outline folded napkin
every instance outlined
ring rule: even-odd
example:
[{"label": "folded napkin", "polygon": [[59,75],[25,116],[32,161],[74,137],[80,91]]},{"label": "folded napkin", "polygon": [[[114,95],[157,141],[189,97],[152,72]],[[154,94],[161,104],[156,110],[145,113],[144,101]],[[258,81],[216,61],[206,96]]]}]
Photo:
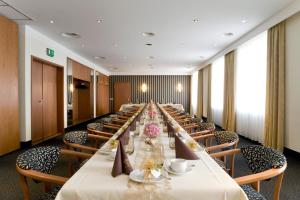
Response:
[{"label": "folded napkin", "polygon": [[119,142],[115,158],[114,163],[111,174],[112,174],[113,177],[115,177],[122,174],[123,173],[129,175],[130,173],[133,169],[130,163],[124,148],[122,142]]},{"label": "folded napkin", "polygon": [[130,131],[135,131],[136,129],[136,119],[137,121],[136,117],[131,124],[130,126],[130,128],[131,126]]},{"label": "folded napkin", "polygon": [[123,143],[124,146],[126,143],[126,138],[128,138],[130,133],[131,126],[128,126],[124,132],[119,135],[116,139],[117,140],[118,140]]},{"label": "folded napkin", "polygon": [[170,123],[171,122],[167,122],[167,126],[168,136],[170,137],[174,137],[175,131],[175,130]]},{"label": "folded napkin", "polygon": [[188,160],[198,160],[199,158],[186,144],[182,142],[180,138],[179,138],[177,134],[174,134],[175,140],[175,148],[176,158],[180,158]]}]

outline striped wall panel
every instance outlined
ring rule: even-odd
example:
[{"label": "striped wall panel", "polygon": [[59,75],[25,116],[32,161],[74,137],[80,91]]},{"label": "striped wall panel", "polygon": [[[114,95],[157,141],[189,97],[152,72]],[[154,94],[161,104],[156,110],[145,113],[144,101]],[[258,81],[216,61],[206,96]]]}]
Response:
[{"label": "striped wall panel", "polygon": [[[189,112],[190,108],[190,87],[191,76],[187,75],[143,75],[139,76],[133,75],[127,76],[123,76],[117,75],[119,76],[109,76],[110,96],[110,111],[113,111],[114,87],[115,82],[131,82],[131,94],[132,92],[131,101],[134,103],[146,102],[147,104],[151,99],[155,102],[166,103],[170,102],[182,104],[184,106],[185,110]],[[144,93],[142,92],[141,87],[144,82],[147,86],[147,91]],[[182,86],[182,92],[178,92],[177,87],[180,82]]]}]

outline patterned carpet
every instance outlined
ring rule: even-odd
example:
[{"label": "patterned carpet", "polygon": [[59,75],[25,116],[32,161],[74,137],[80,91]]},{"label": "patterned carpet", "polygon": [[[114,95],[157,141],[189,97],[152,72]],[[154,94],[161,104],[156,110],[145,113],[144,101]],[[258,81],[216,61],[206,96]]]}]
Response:
[{"label": "patterned carpet", "polygon": [[[18,175],[15,170],[15,165],[16,157],[25,150],[19,150],[21,151],[14,152],[6,156],[0,157],[0,200],[22,200],[22,194],[19,183],[19,179]],[[285,174],[283,185],[281,192],[281,200],[300,200],[300,181],[299,177],[300,171],[300,160],[287,156],[288,164],[288,168]],[[265,181],[261,183],[261,191],[267,199],[273,199],[274,185],[274,179],[269,181]],[[236,177],[250,173],[246,164],[243,159],[237,155],[235,164],[236,170],[235,175]],[[30,192],[32,200],[36,200],[43,192],[43,185],[30,181]],[[62,158],[59,163],[55,170],[54,174],[60,175],[67,176],[67,158]],[[62,145],[62,141],[60,137],[59,137],[39,145]],[[240,146],[253,144],[252,142],[242,138],[240,140]]]}]

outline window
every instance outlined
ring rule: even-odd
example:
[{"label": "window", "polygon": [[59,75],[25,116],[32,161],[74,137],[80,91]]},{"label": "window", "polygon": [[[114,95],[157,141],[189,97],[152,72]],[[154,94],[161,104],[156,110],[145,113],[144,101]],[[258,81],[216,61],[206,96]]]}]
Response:
[{"label": "window", "polygon": [[236,64],[236,71],[235,80],[236,88],[236,128],[238,133],[251,139],[263,143],[264,116],[265,112],[266,84],[267,53],[267,32],[264,32],[255,38],[249,41],[242,46],[237,49]]},{"label": "window", "polygon": [[211,87],[211,100],[212,114],[212,118],[214,122],[218,125],[222,125],[223,106],[224,92],[224,56],[222,56],[214,62],[213,61],[212,68]]}]

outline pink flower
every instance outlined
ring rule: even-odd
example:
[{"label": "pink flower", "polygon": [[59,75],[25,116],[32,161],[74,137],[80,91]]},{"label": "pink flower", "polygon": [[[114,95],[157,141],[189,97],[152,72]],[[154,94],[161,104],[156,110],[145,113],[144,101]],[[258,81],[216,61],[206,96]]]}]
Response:
[{"label": "pink flower", "polygon": [[154,118],[156,115],[157,114],[156,111],[152,110],[148,112],[148,114],[150,118]]},{"label": "pink flower", "polygon": [[144,129],[144,133],[146,136],[151,138],[156,137],[160,134],[160,130],[158,126],[154,123],[150,123],[146,125]]}]

